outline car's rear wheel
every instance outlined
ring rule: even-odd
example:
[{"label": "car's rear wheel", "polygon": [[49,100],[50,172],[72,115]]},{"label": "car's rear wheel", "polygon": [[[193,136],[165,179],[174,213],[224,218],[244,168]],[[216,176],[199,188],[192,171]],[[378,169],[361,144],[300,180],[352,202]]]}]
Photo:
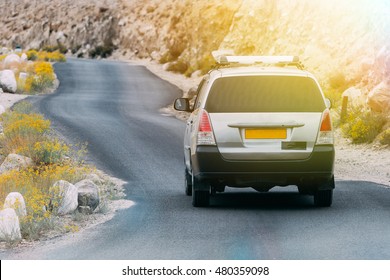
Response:
[{"label": "car's rear wheel", "polygon": [[201,181],[197,179],[192,176],[192,203],[194,207],[205,207],[209,206],[210,194],[210,187],[208,183],[206,182]]},{"label": "car's rear wheel", "polygon": [[185,187],[185,193],[187,196],[191,196],[192,194],[192,177],[188,172],[186,168],[185,171],[185,183],[184,181]]},{"label": "car's rear wheel", "polygon": [[314,195],[314,202],[315,206],[320,207],[329,207],[332,205],[333,195],[333,190],[318,190]]},{"label": "car's rear wheel", "polygon": [[332,205],[333,197],[333,190],[335,187],[335,183],[334,176],[332,176],[332,178],[328,181],[323,183],[319,188],[314,194],[314,202],[315,206],[320,207],[329,207]]}]

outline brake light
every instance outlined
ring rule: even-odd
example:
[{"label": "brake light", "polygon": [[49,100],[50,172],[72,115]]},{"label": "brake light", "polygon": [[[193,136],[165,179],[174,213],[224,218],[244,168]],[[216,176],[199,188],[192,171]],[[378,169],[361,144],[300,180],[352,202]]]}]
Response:
[{"label": "brake light", "polygon": [[325,110],[323,114],[322,119],[320,131],[331,131],[332,129],[330,114],[329,110]]},{"label": "brake light", "polygon": [[208,114],[206,111],[202,111],[199,125],[199,132],[212,132],[212,130]]},{"label": "brake light", "polygon": [[322,145],[333,145],[334,141],[334,137],[333,135],[331,119],[330,115],[330,111],[327,109],[323,112],[320,129],[317,139],[317,144]]},{"label": "brake light", "polygon": [[216,144],[213,131],[209,117],[209,115],[206,110],[202,110],[200,113],[200,118],[197,136],[197,144],[200,145],[216,145]]}]

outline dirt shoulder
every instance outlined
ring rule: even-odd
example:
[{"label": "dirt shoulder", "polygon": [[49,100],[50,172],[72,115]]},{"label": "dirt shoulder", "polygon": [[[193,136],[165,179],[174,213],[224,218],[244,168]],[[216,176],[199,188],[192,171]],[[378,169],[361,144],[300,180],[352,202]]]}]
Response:
[{"label": "dirt shoulder", "polygon": [[24,99],[28,97],[29,95],[16,94],[4,93],[0,93],[0,114],[2,113],[1,109],[5,110],[11,107],[12,107],[12,105],[19,101]]},{"label": "dirt shoulder", "polygon": [[[364,144],[358,145],[352,144],[346,139],[342,137],[340,131],[336,129],[335,136],[336,141],[335,145],[336,149],[335,172],[335,176],[336,180],[353,180],[368,181],[384,185],[390,188],[390,148],[378,146],[371,144]],[[148,60],[130,61],[128,63],[143,65],[156,75],[165,80],[175,85],[185,93],[192,87],[197,85],[201,79],[200,77],[187,78],[182,75],[165,71],[164,66]],[[178,113],[170,106],[161,109],[161,114],[172,115],[182,120],[186,119],[186,115],[182,113]]]}]

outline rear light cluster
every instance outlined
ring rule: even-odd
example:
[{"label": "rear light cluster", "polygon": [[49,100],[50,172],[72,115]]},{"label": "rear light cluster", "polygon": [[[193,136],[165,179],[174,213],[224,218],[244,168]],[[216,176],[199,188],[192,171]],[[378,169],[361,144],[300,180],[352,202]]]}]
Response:
[{"label": "rear light cluster", "polygon": [[322,145],[333,145],[334,143],[334,139],[331,121],[330,115],[330,111],[327,109],[323,112],[320,129],[317,139],[317,144]]},{"label": "rear light cluster", "polygon": [[213,131],[210,120],[209,115],[206,110],[202,110],[200,113],[200,118],[197,136],[197,145],[216,145],[216,144]]}]

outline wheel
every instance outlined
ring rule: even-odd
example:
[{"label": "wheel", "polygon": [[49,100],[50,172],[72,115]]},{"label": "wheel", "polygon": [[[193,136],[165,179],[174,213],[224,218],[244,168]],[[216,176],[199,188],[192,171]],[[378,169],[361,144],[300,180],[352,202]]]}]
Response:
[{"label": "wheel", "polygon": [[192,175],[192,203],[194,207],[205,207],[209,206],[210,194],[210,186],[205,182],[200,181],[195,178]]},{"label": "wheel", "polygon": [[190,174],[188,172],[186,168],[185,171],[185,193],[187,196],[191,196],[192,194],[192,178]]},{"label": "wheel", "polygon": [[329,181],[322,183],[314,194],[314,202],[315,206],[320,207],[329,207],[332,205],[333,195],[333,190],[335,187],[335,183],[334,176],[332,176],[332,177]]},{"label": "wheel", "polygon": [[333,195],[333,190],[318,190],[314,195],[314,202],[315,206],[320,207],[330,207],[332,203]]}]

